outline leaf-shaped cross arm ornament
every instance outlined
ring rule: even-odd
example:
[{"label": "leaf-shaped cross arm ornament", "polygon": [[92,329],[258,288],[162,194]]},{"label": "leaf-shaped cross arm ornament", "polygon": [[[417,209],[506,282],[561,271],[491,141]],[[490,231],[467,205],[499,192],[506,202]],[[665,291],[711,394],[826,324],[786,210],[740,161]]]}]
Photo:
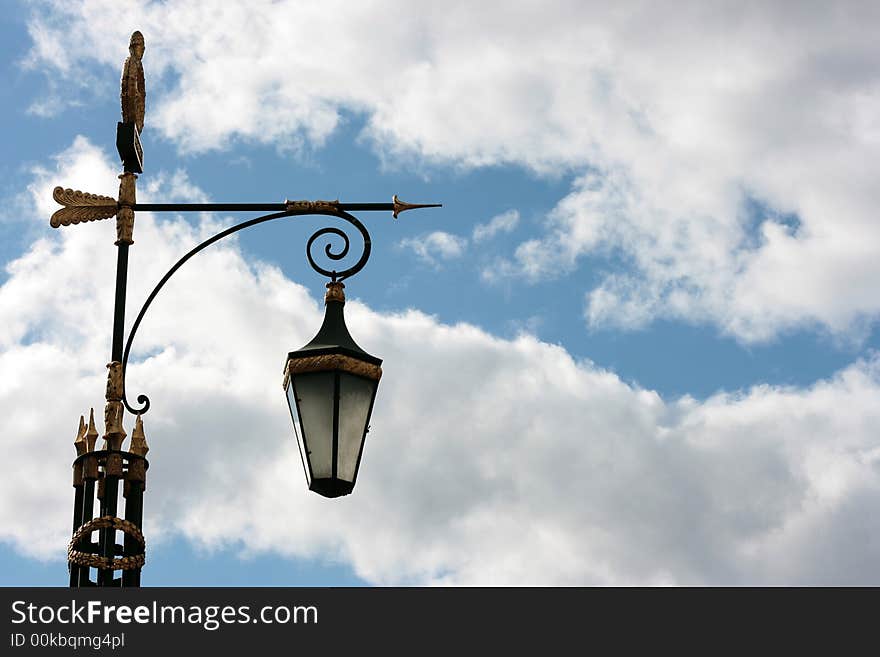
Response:
[{"label": "leaf-shaped cross arm ornament", "polygon": [[53,193],[54,200],[65,207],[55,212],[50,219],[50,225],[54,228],[110,218],[117,214],[118,206],[117,200],[111,197],[93,194],[58,186],[54,188]]}]

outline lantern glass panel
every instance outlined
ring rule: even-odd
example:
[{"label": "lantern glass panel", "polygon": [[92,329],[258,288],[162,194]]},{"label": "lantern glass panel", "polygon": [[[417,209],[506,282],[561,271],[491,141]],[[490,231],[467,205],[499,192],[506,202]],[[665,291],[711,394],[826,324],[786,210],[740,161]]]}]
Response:
[{"label": "lantern glass panel", "polygon": [[338,478],[354,483],[359,458],[375,392],[379,382],[344,372],[340,372],[340,398],[338,448]]},{"label": "lantern glass panel", "polygon": [[318,372],[293,376],[293,386],[297,397],[301,431],[307,460],[311,469],[312,479],[332,478],[332,459],[334,400],[335,395],[334,384],[335,372]]},{"label": "lantern glass panel", "polygon": [[296,436],[297,444],[300,454],[308,486],[311,486],[312,479],[307,462],[302,437],[301,439],[302,430],[298,415],[297,406],[295,398],[295,391],[292,380],[288,382],[286,393]]}]

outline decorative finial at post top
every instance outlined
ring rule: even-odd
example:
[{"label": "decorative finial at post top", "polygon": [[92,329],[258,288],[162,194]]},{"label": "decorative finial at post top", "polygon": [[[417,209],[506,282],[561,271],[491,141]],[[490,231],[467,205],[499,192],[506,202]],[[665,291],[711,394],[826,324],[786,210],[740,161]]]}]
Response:
[{"label": "decorative finial at post top", "polygon": [[129,50],[132,56],[136,57],[140,60],[143,56],[145,44],[143,34],[139,31],[134,31],[130,38]]},{"label": "decorative finial at post top", "polygon": [[135,454],[142,456],[145,456],[149,450],[149,446],[147,444],[143,427],[143,423],[140,415],[138,413],[132,435],[130,446],[130,451]]},{"label": "decorative finial at post top", "polygon": [[122,119],[124,123],[134,123],[137,127],[139,133],[143,131],[145,111],[145,84],[143,66],[141,62],[145,49],[144,37],[140,31],[136,31],[131,34],[129,49],[129,56],[124,63],[121,81],[121,99]]},{"label": "decorative finial at post top", "polygon": [[77,456],[81,456],[86,453],[87,449],[86,436],[86,426],[84,416],[81,415],[78,429],[74,444],[76,450]]},{"label": "decorative finial at post top", "polygon": [[95,425],[94,415],[94,411],[93,407],[90,411],[90,417],[88,425],[88,429],[85,435],[86,441],[87,452],[93,452],[99,435]]},{"label": "decorative finial at post top", "polygon": [[[145,490],[146,476],[146,460],[143,458],[130,458],[129,465],[126,475],[125,492],[126,499],[131,495],[133,485],[140,484],[141,491]],[[139,413],[136,418],[135,424],[132,434],[130,449],[131,454],[136,455],[144,458],[149,450],[145,437],[142,420]]]},{"label": "decorative finial at post top", "polygon": [[144,125],[145,109],[145,83],[143,66],[141,61],[145,49],[143,35],[137,30],[131,37],[129,47],[130,56],[125,60],[122,71],[120,96],[122,115],[122,120],[117,127],[117,149],[126,172],[143,173],[143,150],[140,140]]},{"label": "decorative finial at post top", "polygon": [[73,466],[73,484],[75,487],[82,486],[84,482],[84,463],[78,459],[86,454],[87,449],[86,436],[86,427],[84,418],[81,414],[76,438],[74,444],[77,456],[78,457]]}]

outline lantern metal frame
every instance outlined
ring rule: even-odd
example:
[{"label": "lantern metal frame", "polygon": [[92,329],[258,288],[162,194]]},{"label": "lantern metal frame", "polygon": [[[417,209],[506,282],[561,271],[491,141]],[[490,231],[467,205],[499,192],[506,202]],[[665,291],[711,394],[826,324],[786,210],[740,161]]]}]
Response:
[{"label": "lantern metal frame", "polygon": [[[289,353],[284,368],[284,386],[309,489],[325,497],[338,497],[351,493],[356,482],[379,382],[382,376],[381,359],[367,353],[355,343],[346,326],[344,316],[344,284],[339,281],[330,281],[325,299],[325,316],[321,328],[313,339],[301,349]],[[314,435],[308,435],[313,428],[308,422],[302,406],[303,390],[325,375],[332,375],[333,403],[332,414],[329,449],[317,449]],[[370,398],[365,413],[357,414],[357,405],[347,395],[352,384],[357,385],[359,381],[367,384]],[[347,465],[354,445],[358,453],[352,467],[339,467]],[[356,421],[354,426],[339,421],[346,416]],[[329,461],[323,465],[315,462],[324,453]],[[321,465],[321,477],[316,473],[317,465]],[[354,404],[356,411],[348,408]]]}]

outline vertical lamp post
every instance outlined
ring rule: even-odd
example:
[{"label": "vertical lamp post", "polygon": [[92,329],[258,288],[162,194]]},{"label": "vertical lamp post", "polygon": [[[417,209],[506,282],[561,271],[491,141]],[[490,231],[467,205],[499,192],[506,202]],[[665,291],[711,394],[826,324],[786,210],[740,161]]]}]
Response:
[{"label": "vertical lamp post", "polygon": [[[141,531],[148,453],[142,418],[151,406],[145,394],[137,397],[138,408],[128,402],[125,385],[126,370],[133,339],[153,299],[181,266],[203,249],[233,233],[269,221],[318,214],[342,220],[357,229],[363,241],[363,251],[357,263],[341,271],[320,267],[311,255],[316,239],[331,235],[342,239],[342,246],[336,251],[327,243],[323,255],[336,262],[346,257],[351,243],[347,234],[334,225],[313,232],[306,246],[306,257],[314,270],[328,279],[324,322],[310,343],[287,355],[283,381],[309,489],[326,497],[338,497],[353,492],[381,372],[381,360],[361,349],[352,338],[344,322],[344,280],[362,270],[371,252],[370,234],[351,211],[391,211],[395,219],[402,211],[440,205],[408,204],[394,196],[391,203],[341,203],[337,201],[287,201],[283,203],[213,204],[139,204],[136,200],[136,175],[143,172],[143,149],[140,139],[144,124],[145,90],[143,69],[144,39],[139,31],[132,35],[121,81],[122,121],[117,124],[117,149],[123,164],[118,199],[56,187],[52,197],[64,207],[53,214],[49,224],[54,228],[116,217],[117,264],[112,345],[105,396],[103,445],[97,450],[98,431],[92,409],[87,424],[82,416],[74,443],[77,455],[73,465],[74,504],[73,532],[68,551],[71,587],[98,586],[138,587],[145,558],[145,541]],[[125,341],[124,325],[129,247],[132,243],[135,211],[267,211],[271,212],[227,228],[190,250],[164,275],[145,301]],[[125,410],[136,416],[128,449],[122,449],[127,436],[123,424]],[[119,517],[120,483],[124,502],[124,517]],[[122,545],[116,541],[121,531]]]}]

